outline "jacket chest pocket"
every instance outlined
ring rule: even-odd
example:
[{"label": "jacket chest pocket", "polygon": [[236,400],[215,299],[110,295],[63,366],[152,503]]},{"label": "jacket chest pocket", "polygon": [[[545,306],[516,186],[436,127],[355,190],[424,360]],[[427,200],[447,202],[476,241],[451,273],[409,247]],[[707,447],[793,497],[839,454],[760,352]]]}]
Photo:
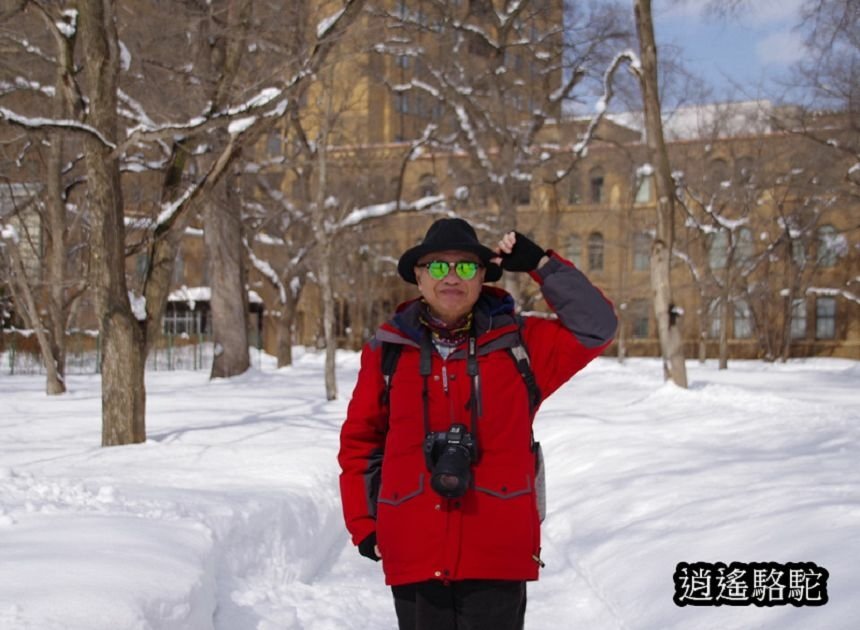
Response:
[{"label": "jacket chest pocket", "polygon": [[520,477],[514,477],[507,481],[489,482],[485,479],[482,483],[476,480],[475,490],[499,499],[508,500],[524,495],[532,494],[533,488],[533,484],[529,474],[525,474]]},{"label": "jacket chest pocket", "polygon": [[422,472],[417,475],[417,479],[414,475],[406,478],[396,478],[389,481],[384,480],[379,492],[378,503],[393,506],[398,506],[422,494],[424,489],[425,474]]}]

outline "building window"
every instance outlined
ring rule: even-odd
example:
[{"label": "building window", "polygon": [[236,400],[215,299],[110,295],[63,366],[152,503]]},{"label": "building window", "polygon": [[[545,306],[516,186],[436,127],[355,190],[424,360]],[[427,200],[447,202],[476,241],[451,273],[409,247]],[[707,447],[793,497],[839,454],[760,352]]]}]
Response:
[{"label": "building window", "polygon": [[167,305],[163,319],[163,334],[170,335],[189,336],[209,333],[208,324],[208,318],[204,312],[205,309],[189,309],[186,303],[182,302],[171,302]]},{"label": "building window", "polygon": [[148,271],[149,263],[149,255],[145,253],[141,253],[136,256],[135,262],[137,278],[142,282],[143,282],[145,278]]},{"label": "building window", "polygon": [[404,113],[409,113],[409,101],[408,94],[403,92],[394,94],[395,102],[395,108],[397,112]]},{"label": "building window", "polygon": [[738,231],[736,247],[736,260],[742,265],[744,265],[752,259],[754,252],[754,244],[752,232],[749,228],[742,228]]},{"label": "building window", "polygon": [[832,297],[818,297],[816,301],[816,339],[835,339],[836,309],[836,300]]},{"label": "building window", "polygon": [[566,245],[566,256],[576,267],[581,267],[582,246],[581,237],[575,234],[573,234],[568,237]]},{"label": "building window", "polygon": [[802,339],[806,337],[807,319],[807,307],[805,299],[801,298],[792,300],[790,327],[790,339]]},{"label": "building window", "polygon": [[831,267],[835,266],[840,253],[840,244],[841,239],[835,227],[831,225],[823,225],[818,230],[818,247],[817,264],[821,267]]},{"label": "building window", "polygon": [[635,197],[635,203],[640,204],[645,204],[651,202],[652,198],[653,182],[653,175],[646,175],[640,178]]},{"label": "building window", "polygon": [[752,335],[752,313],[748,303],[743,300],[737,300],[734,305],[734,337],[738,339],[750,338]]},{"label": "building window", "polygon": [[399,55],[397,58],[397,66],[406,70],[409,66],[409,56],[405,55]]},{"label": "building window", "polygon": [[172,282],[173,286],[182,286],[185,282],[185,263],[181,252],[178,252],[175,259]]},{"label": "building window", "polygon": [[267,155],[270,157],[279,157],[282,153],[282,141],[280,132],[276,131],[272,131],[267,138],[266,149]]},{"label": "building window", "polygon": [[629,310],[631,319],[632,331],[632,337],[640,339],[649,337],[650,307],[648,300],[640,299],[638,300],[633,300]]},{"label": "building window", "polygon": [[600,167],[596,167],[589,172],[590,190],[590,195],[591,203],[596,204],[602,203],[603,199],[604,177],[604,170]]},{"label": "building window", "polygon": [[634,235],[633,244],[633,266],[634,270],[641,271],[648,270],[650,266],[650,258],[651,238],[649,234],[639,232]]},{"label": "building window", "polygon": [[596,271],[603,270],[604,264],[604,240],[601,234],[597,232],[593,232],[588,239],[588,256],[589,270]]},{"label": "building window", "polygon": [[801,266],[805,263],[806,257],[804,242],[799,238],[795,238],[791,240],[791,256],[793,261],[796,265]]},{"label": "building window", "polygon": [[708,255],[709,265],[711,269],[722,269],[726,267],[728,256],[728,233],[723,230],[710,234],[708,240]]},{"label": "building window", "polygon": [[717,339],[720,337],[722,328],[722,313],[721,302],[719,299],[715,299],[710,302],[708,309],[708,334],[710,338]]},{"label": "building window", "polygon": [[576,205],[581,203],[579,172],[575,169],[569,173],[567,184],[567,200],[569,205]]},{"label": "building window", "polygon": [[423,174],[419,181],[419,197],[429,197],[437,195],[437,186],[435,177],[431,174]]}]

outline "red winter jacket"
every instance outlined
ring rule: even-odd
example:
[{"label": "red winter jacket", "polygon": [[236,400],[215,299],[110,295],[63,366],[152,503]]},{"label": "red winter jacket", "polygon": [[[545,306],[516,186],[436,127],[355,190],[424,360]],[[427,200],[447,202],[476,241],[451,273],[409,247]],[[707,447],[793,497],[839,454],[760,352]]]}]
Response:
[{"label": "red winter jacket", "polygon": [[[537,580],[540,536],[535,489],[535,461],[531,446],[531,424],[527,388],[507,349],[517,344],[517,327],[511,296],[499,289],[485,286],[474,310],[482,412],[478,420],[480,459],[472,468],[472,485],[460,499],[445,499],[432,490],[422,448],[424,438],[423,381],[419,371],[421,329],[418,300],[405,303],[363,349],[359,376],[341,433],[341,493],[346,524],[355,545],[376,531],[387,584],[397,585],[429,580],[496,579]],[[548,263],[532,274],[559,319],[523,317],[522,335],[542,398],[546,398],[603,351],[613,336],[617,322],[611,303],[571,264],[553,253]],[[445,431],[456,422],[471,427],[470,380],[466,372],[466,343],[445,360],[433,349],[429,390],[431,431]],[[404,345],[391,382],[389,411],[382,404],[384,383],[381,365],[382,341]],[[381,486],[375,483],[381,461]]]}]

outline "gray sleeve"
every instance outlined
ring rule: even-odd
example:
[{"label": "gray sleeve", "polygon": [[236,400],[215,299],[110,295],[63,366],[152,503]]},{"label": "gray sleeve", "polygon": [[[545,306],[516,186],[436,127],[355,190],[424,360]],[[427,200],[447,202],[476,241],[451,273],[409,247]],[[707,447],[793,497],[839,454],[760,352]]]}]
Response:
[{"label": "gray sleeve", "polygon": [[541,268],[533,273],[541,284],[541,291],[548,304],[558,316],[561,323],[586,347],[597,347],[610,341],[614,336],[618,322],[612,304],[588,279],[581,271],[550,254],[549,261]]}]

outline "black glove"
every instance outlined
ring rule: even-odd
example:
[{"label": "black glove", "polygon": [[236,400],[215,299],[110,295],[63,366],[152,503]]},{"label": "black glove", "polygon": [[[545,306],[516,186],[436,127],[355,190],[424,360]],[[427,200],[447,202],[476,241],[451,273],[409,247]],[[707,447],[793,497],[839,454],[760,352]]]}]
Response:
[{"label": "black glove", "polygon": [[376,545],[377,541],[375,532],[370,534],[358,544],[358,550],[361,555],[378,562],[381,559],[376,554],[374,549]]},{"label": "black glove", "polygon": [[519,232],[515,232],[515,243],[510,254],[501,253],[501,267],[506,270],[517,272],[529,272],[536,269],[540,261],[546,254],[544,250],[531,240]]}]

